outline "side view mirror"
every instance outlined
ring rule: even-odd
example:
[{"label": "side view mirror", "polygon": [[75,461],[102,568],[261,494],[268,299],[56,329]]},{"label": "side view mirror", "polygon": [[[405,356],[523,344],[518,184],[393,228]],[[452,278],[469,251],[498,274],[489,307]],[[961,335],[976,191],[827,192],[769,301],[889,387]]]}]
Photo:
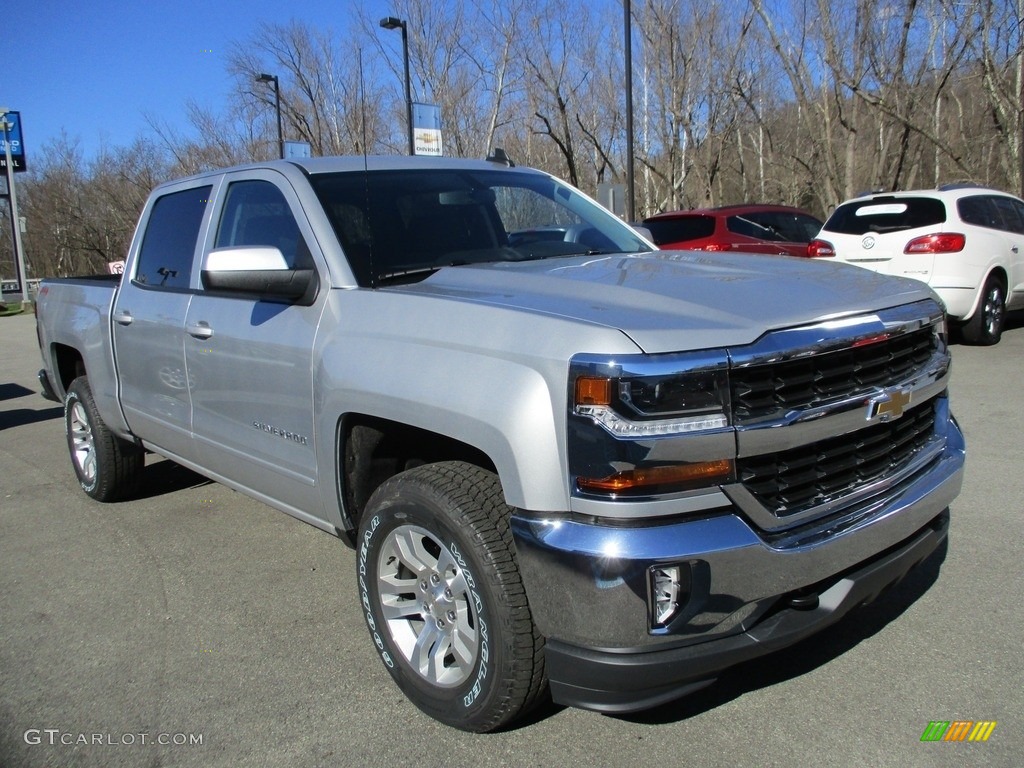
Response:
[{"label": "side view mirror", "polygon": [[316,271],[312,269],[293,269],[289,267],[281,251],[277,247],[263,246],[246,246],[214,249],[204,256],[201,273],[202,284],[208,290],[236,292],[261,296],[298,300],[315,293]]}]

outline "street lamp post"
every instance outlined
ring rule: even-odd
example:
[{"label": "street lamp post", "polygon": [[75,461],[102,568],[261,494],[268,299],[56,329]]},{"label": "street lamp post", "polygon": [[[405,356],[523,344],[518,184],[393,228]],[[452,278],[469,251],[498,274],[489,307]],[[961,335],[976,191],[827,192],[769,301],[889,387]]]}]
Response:
[{"label": "street lamp post", "polygon": [[409,155],[414,155],[415,151],[413,131],[411,87],[407,25],[406,21],[393,17],[386,17],[379,21],[380,27],[388,30],[401,29],[403,49],[406,105],[407,119],[408,149]]},{"label": "street lamp post", "polygon": [[279,80],[277,76],[264,73],[257,75],[256,82],[272,83],[274,88],[278,139],[279,158],[284,160],[284,146],[282,124],[281,104],[279,86]]},{"label": "street lamp post", "polygon": [[626,217],[629,222],[635,221],[634,150],[634,125],[633,102],[631,27],[631,0],[624,0],[624,36],[626,111],[626,179],[627,185],[626,206],[627,210]]}]

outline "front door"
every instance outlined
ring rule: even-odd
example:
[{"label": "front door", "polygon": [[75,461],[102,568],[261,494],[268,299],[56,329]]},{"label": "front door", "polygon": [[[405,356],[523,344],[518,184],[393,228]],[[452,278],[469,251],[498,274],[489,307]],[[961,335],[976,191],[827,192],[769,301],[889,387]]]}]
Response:
[{"label": "front door", "polygon": [[[193,407],[193,426],[200,462],[213,472],[243,485],[246,489],[302,517],[322,517],[322,503],[316,483],[313,382],[313,347],[326,291],[309,301],[295,302],[199,289],[194,295],[185,318],[185,356]],[[228,176],[216,228],[206,244],[210,249],[237,246],[273,246],[280,249],[290,267],[315,267],[323,274],[322,260],[311,253],[312,233],[289,183],[273,171],[254,171]]]}]

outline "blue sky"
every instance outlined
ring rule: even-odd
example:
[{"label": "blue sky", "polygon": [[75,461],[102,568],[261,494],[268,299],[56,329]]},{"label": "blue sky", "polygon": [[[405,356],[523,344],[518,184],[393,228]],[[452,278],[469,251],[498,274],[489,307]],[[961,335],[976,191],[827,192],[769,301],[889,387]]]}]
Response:
[{"label": "blue sky", "polygon": [[[28,164],[45,143],[59,136],[62,130],[79,139],[88,158],[103,144],[112,147],[129,145],[137,135],[151,133],[144,116],[148,114],[179,129],[187,128],[182,112],[189,98],[215,110],[232,89],[226,66],[226,54],[231,43],[247,40],[260,22],[284,23],[295,17],[319,29],[345,30],[350,4],[342,0],[304,0],[300,3],[264,0],[175,0],[171,2],[135,2],[44,0],[11,0],[4,4],[3,58],[0,67],[0,106],[20,111]],[[387,3],[367,2],[363,6],[389,16]]]}]

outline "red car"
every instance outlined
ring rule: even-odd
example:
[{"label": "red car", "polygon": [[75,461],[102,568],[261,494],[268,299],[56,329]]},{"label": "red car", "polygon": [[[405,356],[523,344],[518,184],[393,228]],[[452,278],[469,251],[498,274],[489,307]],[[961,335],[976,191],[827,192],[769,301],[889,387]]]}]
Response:
[{"label": "red car", "polygon": [[654,243],[663,249],[752,252],[807,257],[807,243],[816,237],[823,223],[803,210],[787,206],[746,204],[685,211],[666,212],[646,219],[642,223],[652,234]]}]

